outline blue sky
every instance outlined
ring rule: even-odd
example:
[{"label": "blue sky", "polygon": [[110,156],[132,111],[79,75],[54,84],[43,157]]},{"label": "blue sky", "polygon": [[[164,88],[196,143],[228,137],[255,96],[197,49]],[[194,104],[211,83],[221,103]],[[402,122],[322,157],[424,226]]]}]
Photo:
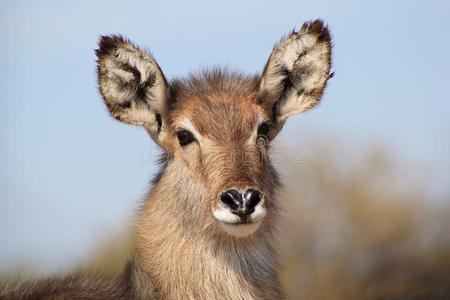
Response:
[{"label": "blue sky", "polygon": [[154,171],[152,153],[158,152],[142,129],[120,124],[110,119],[97,92],[94,49],[100,34],[121,33],[152,52],[169,79],[207,66],[220,65],[250,73],[261,72],[275,42],[283,35],[309,19],[322,18],[330,25],[334,38],[334,66],[336,73],[319,108],[289,121],[278,143],[289,147],[301,144],[305,136],[333,136],[354,151],[375,144],[387,145],[405,159],[426,166],[422,171],[435,174],[437,190],[447,188],[450,166],[450,101],[447,89],[450,82],[450,1],[223,1],[215,3],[210,1],[6,1],[0,3],[0,141],[0,270],[9,270],[29,263],[39,271],[53,271],[67,266],[66,262],[82,261],[102,232],[116,232],[122,223],[130,219],[148,187],[148,183]]}]

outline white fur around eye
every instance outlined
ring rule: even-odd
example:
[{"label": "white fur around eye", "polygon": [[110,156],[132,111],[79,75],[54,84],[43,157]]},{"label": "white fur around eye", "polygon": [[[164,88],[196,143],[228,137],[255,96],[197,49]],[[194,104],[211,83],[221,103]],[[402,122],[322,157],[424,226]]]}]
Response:
[{"label": "white fur around eye", "polygon": [[176,123],[177,124],[176,127],[178,128],[187,130],[191,132],[196,140],[200,142],[203,138],[197,130],[191,121],[187,118],[183,118],[183,119]]},{"label": "white fur around eye", "polygon": [[264,116],[262,112],[259,112],[258,115],[257,120],[253,129],[252,133],[245,143],[248,145],[254,145],[256,142],[257,144],[258,132],[259,128],[263,123],[268,122],[267,118]]}]

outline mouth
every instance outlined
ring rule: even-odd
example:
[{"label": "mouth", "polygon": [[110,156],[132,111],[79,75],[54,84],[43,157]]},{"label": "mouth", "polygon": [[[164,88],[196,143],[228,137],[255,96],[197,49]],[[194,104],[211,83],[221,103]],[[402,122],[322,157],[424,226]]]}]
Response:
[{"label": "mouth", "polygon": [[260,221],[256,222],[248,222],[228,223],[220,221],[219,222],[219,223],[222,229],[229,234],[235,237],[241,238],[244,237],[248,236],[254,233],[259,227],[261,223]]},{"label": "mouth", "polygon": [[255,210],[244,218],[221,203],[219,201],[216,206],[212,210],[214,218],[217,220],[221,227],[224,231],[232,236],[240,238],[249,236],[257,231],[261,224],[267,212],[263,200],[253,209]]}]

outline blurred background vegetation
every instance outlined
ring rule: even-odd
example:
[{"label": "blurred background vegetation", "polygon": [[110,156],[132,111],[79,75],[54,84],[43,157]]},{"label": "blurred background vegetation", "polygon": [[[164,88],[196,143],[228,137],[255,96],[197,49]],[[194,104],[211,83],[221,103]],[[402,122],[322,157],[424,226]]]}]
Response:
[{"label": "blurred background vegetation", "polygon": [[36,1],[2,0],[0,4],[0,260],[0,281],[18,276],[22,278],[45,276],[81,267],[87,271],[100,270],[111,275],[119,273],[129,254],[132,216],[147,190],[158,152],[141,129],[125,126],[111,120],[98,94],[96,82],[94,49],[101,34],[121,33],[153,52],[168,79],[215,64],[226,65],[250,73],[260,73],[275,42],[284,34],[308,20],[319,18],[326,20],[333,32],[335,77],[330,82],[321,106],[313,111],[290,119],[278,140],[296,143],[276,147],[277,163],[284,176],[285,188],[280,198],[284,208],[283,220],[279,230],[280,274],[290,299],[450,299],[450,103],[447,91],[450,63],[448,34],[450,30],[450,0],[427,1],[389,0],[365,1],[348,0],[224,1],[127,1],[66,1],[46,0]]},{"label": "blurred background vegetation", "polygon": [[418,166],[405,165],[400,158],[380,147],[371,147],[363,153],[352,154],[344,147],[339,148],[334,144],[320,144],[300,164],[289,169],[286,175],[287,184],[283,198],[287,217],[280,232],[282,266],[281,275],[290,299],[450,299],[450,210],[448,193],[445,199],[434,199],[427,185],[430,174],[422,173]]},{"label": "blurred background vegetation", "polygon": [[[355,155],[347,148],[329,141],[320,143],[309,143],[308,150],[300,155],[296,153],[275,157],[276,165],[282,170],[285,186],[280,199],[284,210],[279,232],[279,249],[281,260],[280,276],[290,299],[450,299],[450,197],[439,198],[432,195],[426,184],[429,174],[421,174],[421,168],[405,164],[400,158],[381,147],[368,147],[367,151]],[[125,229],[122,233],[104,237],[81,268],[88,272],[97,271],[110,275],[118,274],[126,262],[131,244],[129,234]],[[30,274],[26,268],[15,274]],[[295,163],[289,163],[289,158],[295,157]]]}]

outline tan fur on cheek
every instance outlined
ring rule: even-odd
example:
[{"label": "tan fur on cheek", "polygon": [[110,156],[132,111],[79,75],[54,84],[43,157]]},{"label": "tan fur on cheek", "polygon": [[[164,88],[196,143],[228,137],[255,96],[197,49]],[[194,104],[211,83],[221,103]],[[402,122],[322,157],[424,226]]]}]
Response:
[{"label": "tan fur on cheek", "polygon": [[178,150],[177,151],[177,156],[181,157],[181,159],[189,171],[189,172],[193,173],[198,174],[199,168],[200,170],[199,162],[201,159],[201,154],[199,145],[195,142],[191,144],[183,147],[180,146]]}]

